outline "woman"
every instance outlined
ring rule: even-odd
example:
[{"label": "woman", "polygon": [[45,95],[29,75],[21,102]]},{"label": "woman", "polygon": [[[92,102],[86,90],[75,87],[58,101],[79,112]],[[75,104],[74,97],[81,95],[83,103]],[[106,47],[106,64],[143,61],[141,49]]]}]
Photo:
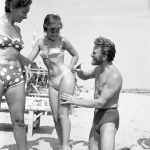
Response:
[{"label": "woman", "polygon": [[[35,45],[32,52],[31,53],[28,58],[32,61],[35,59],[38,54],[40,55],[42,59],[48,70],[49,80],[49,95],[50,103],[53,114],[54,121],[58,137],[60,142],[61,148],[63,150],[69,150],[69,138],[70,134],[71,126],[69,118],[69,105],[61,106],[60,101],[60,94],[64,92],[69,93],[73,95],[74,94],[75,86],[75,79],[73,73],[71,72],[73,67],[77,62],[79,57],[78,54],[74,48],[68,40],[60,35],[60,29],[62,28],[62,24],[60,16],[53,14],[48,14],[45,18],[43,28],[45,33],[44,37],[38,40]],[[65,50],[69,52],[72,56],[71,62],[70,63],[68,67],[64,63],[64,54]]]},{"label": "woman", "polygon": [[0,101],[1,103],[2,95],[5,95],[7,103],[8,103],[10,114],[11,119],[13,127],[14,136],[19,150],[27,150],[27,146],[26,133],[24,121],[25,99],[25,86],[24,79],[22,74],[22,70],[21,63],[23,66],[23,61],[19,58],[23,58],[20,53],[20,52],[23,47],[23,43],[22,38],[20,32],[20,28],[14,23],[21,23],[23,19],[27,19],[27,14],[29,11],[32,0],[6,0],[5,3],[5,14],[0,19]]}]

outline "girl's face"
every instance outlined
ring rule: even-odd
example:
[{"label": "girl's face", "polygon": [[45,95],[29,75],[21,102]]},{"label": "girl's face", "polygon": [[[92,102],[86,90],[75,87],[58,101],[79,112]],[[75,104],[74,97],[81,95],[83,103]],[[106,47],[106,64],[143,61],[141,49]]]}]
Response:
[{"label": "girl's face", "polygon": [[57,39],[57,38],[60,34],[60,28],[56,27],[51,27],[47,28],[46,34],[47,32],[47,36],[50,40],[54,40],[53,41]]},{"label": "girl's face", "polygon": [[14,22],[16,22],[21,23],[23,19],[27,19],[27,15],[30,9],[30,6],[29,5],[25,7],[15,8],[11,10],[12,17]]}]

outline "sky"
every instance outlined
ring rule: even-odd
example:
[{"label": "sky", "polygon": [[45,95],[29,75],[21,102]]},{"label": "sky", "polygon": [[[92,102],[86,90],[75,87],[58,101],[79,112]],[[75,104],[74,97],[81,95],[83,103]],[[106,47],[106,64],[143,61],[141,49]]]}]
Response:
[{"label": "sky", "polygon": [[[78,63],[83,63],[83,69],[87,70],[95,67],[91,65],[91,53],[94,45],[93,42],[96,37],[101,36],[111,39],[115,43],[116,47],[116,54],[115,58],[114,63],[121,73],[123,77],[123,88],[150,88],[150,41],[150,1],[148,0],[84,0],[33,0],[30,11],[28,15],[28,19],[23,21],[20,25],[22,36],[25,44],[25,48],[21,52],[23,55],[28,56],[32,48],[34,34],[36,36],[35,41],[39,38],[43,36],[43,21],[46,15],[51,13],[58,14],[61,16],[63,24],[63,28],[61,31],[61,35],[67,38],[72,44],[78,52],[80,57]],[[79,80],[79,83],[83,84],[88,87],[94,87],[94,80],[83,81]],[[66,51],[65,59],[65,63],[68,64],[71,58],[69,54]],[[0,9],[0,15],[3,15],[4,0],[1,0]]]}]

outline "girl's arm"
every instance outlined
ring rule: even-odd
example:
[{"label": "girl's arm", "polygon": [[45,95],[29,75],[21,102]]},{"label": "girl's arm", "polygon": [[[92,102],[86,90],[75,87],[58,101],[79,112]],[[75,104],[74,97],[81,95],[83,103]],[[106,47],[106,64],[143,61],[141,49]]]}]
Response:
[{"label": "girl's arm", "polygon": [[32,52],[30,53],[28,57],[26,57],[20,54],[20,59],[19,60],[21,65],[25,71],[26,75],[26,80],[29,81],[32,75],[32,74],[29,68],[28,67],[29,64],[31,64],[38,54],[40,50],[39,43],[40,45],[40,41],[41,40],[37,41],[33,48]]},{"label": "girl's arm", "polygon": [[28,58],[32,63],[37,56],[40,50],[40,45],[42,41],[42,39],[39,39],[35,44],[33,47],[33,49],[29,55]]},{"label": "girl's arm", "polygon": [[79,56],[77,52],[70,42],[65,38],[64,37],[62,38],[63,44],[64,49],[65,49],[70,53],[72,57],[71,61],[69,65],[70,70],[72,70],[74,65],[76,64],[79,58]]}]

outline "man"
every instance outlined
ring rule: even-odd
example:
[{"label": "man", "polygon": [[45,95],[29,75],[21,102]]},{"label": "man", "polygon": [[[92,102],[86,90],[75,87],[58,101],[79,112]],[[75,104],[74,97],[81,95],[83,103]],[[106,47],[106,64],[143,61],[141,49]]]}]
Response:
[{"label": "man", "polygon": [[118,108],[118,104],[119,96],[122,85],[122,77],[120,73],[117,68],[116,68],[112,62],[114,59],[116,51],[115,48],[115,44],[111,41],[110,40],[103,37],[99,37],[95,39],[93,51],[91,56],[92,58],[92,65],[96,66],[93,70],[84,72],[81,68],[81,66],[76,68],[75,70],[80,79],[86,80],[91,78],[95,78],[95,86],[94,99],[81,98],[69,95],[64,93],[61,95],[62,105],[65,104],[72,104],[85,107],[94,108],[95,108],[92,128],[91,129],[89,137],[89,149],[92,150],[114,150],[115,148],[115,135],[118,129],[119,123],[119,114],[117,108]]}]

